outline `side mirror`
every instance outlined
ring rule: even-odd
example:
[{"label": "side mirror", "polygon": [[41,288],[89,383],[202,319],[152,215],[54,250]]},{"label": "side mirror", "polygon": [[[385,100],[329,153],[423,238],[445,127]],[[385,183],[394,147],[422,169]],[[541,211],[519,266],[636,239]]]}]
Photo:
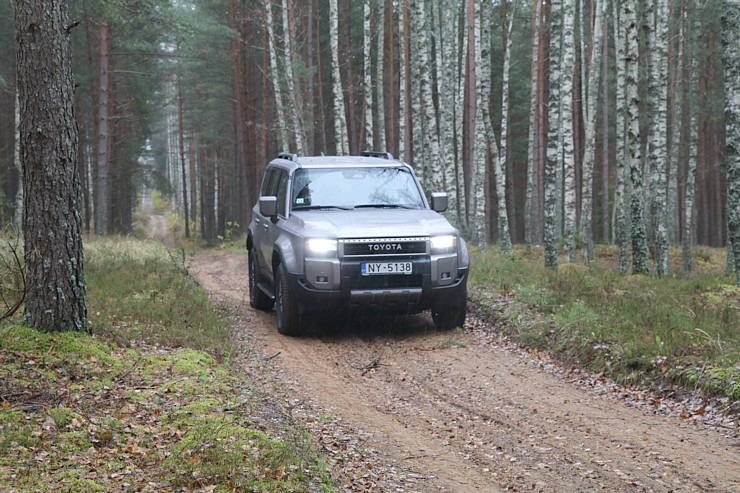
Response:
[{"label": "side mirror", "polygon": [[272,218],[277,217],[277,197],[273,196],[263,196],[259,198],[259,210],[261,215],[265,217]]},{"label": "side mirror", "polygon": [[431,207],[435,212],[441,213],[447,210],[448,206],[448,194],[445,192],[433,192],[431,195]]}]

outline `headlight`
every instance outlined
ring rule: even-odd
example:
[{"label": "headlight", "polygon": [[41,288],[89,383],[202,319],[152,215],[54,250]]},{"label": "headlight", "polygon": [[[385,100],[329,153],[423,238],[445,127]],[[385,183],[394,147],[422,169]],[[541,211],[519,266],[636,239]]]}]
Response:
[{"label": "headlight", "polygon": [[457,245],[457,237],[454,235],[446,235],[442,236],[430,237],[431,247],[431,254],[451,253],[456,251]]},{"label": "headlight", "polygon": [[305,247],[306,253],[312,255],[325,257],[335,255],[337,251],[337,241],[332,239],[315,238],[306,240]]}]

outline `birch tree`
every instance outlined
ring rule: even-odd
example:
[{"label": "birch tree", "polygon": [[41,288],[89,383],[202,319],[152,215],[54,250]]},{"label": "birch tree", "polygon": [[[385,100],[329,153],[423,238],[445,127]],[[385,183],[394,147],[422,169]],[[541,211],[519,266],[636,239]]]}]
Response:
[{"label": "birch tree", "polygon": [[410,147],[410,129],[408,120],[409,116],[409,44],[408,21],[408,0],[399,0],[398,22],[399,42],[399,154],[399,158],[406,162],[410,162],[411,158]]},{"label": "birch tree", "polygon": [[628,126],[627,143],[629,151],[629,160],[630,180],[632,188],[630,209],[631,213],[632,264],[633,274],[645,274],[649,272],[647,257],[647,242],[645,229],[644,210],[643,181],[641,157],[639,116],[639,97],[638,93],[639,71],[638,31],[635,0],[624,0],[623,5],[623,21],[626,25],[627,35],[626,97],[628,105],[627,126]]},{"label": "birch tree", "polygon": [[339,45],[338,47],[339,35],[338,10],[337,0],[330,0],[330,31],[329,35],[332,58],[332,89],[334,98],[333,102],[334,114],[334,124],[337,155],[349,155],[349,139],[345,111],[345,105],[343,93],[339,61]]},{"label": "birch tree", "polygon": [[569,262],[575,262],[576,258],[576,194],[575,155],[573,119],[573,79],[575,71],[575,36],[574,32],[575,10],[575,0],[563,0],[563,43],[561,104],[563,108],[561,126],[563,139],[564,207],[564,237],[565,253]]},{"label": "birch tree", "polygon": [[690,88],[694,96],[689,98],[689,139],[685,189],[684,194],[684,210],[682,240],[682,260],[684,272],[688,273],[693,270],[692,248],[694,243],[695,219],[695,206],[697,160],[698,138],[698,109],[697,94],[698,70],[697,55],[695,50],[691,50]]},{"label": "birch tree", "polygon": [[373,96],[372,73],[372,64],[371,49],[372,45],[371,26],[371,0],[364,0],[363,5],[363,57],[364,95],[365,119],[364,124],[365,136],[365,147],[369,149],[373,148],[374,137],[373,132]]},{"label": "birch tree", "polygon": [[[668,84],[667,71],[668,17],[667,0],[653,0],[648,11],[649,32],[648,36],[650,40],[648,52],[649,68],[649,94],[652,109],[649,113],[650,121],[648,137],[648,159],[649,181],[648,196],[650,224],[649,232],[657,275],[662,277],[668,273],[668,240],[666,226],[666,186],[667,138],[667,90]],[[654,11],[654,23],[652,20]]]},{"label": "birch tree", "polygon": [[[512,254],[512,244],[508,218],[508,209],[506,197],[506,180],[508,164],[508,131],[510,107],[509,96],[510,83],[509,83],[513,22],[515,16],[513,12],[507,27],[503,69],[501,130],[501,145],[497,153],[495,147],[495,138],[488,109],[491,103],[486,103],[484,107],[484,117],[486,125],[486,133],[489,143],[489,148],[493,156],[496,173],[496,189],[498,204],[498,241],[502,252],[507,255]],[[516,11],[516,4],[514,10]]]},{"label": "birch tree", "polygon": [[376,82],[375,84],[377,104],[377,130],[375,133],[375,139],[377,143],[377,149],[383,150],[387,150],[385,123],[385,97],[384,92],[385,88],[384,81],[384,58],[385,52],[384,48],[385,30],[385,7],[384,0],[377,0],[376,40],[376,52],[377,56],[376,63]]},{"label": "birch tree", "polygon": [[740,286],[740,52],[737,48],[737,43],[740,38],[740,0],[725,0],[722,21],[723,56],[724,68],[725,96],[726,152],[727,165],[728,213],[729,234],[736,278],[736,283]]},{"label": "birch tree", "polygon": [[490,117],[488,113],[488,107],[490,103],[490,83],[491,79],[490,56],[490,2],[476,2],[474,23],[475,31],[475,94],[469,94],[469,98],[476,97],[476,110],[474,114],[474,123],[475,133],[471,140],[475,143],[472,149],[473,155],[474,170],[473,174],[474,212],[472,219],[472,233],[475,240],[480,243],[486,243],[487,237],[486,201],[487,195],[486,188],[486,174],[488,159],[493,160],[496,173],[495,178],[498,184],[502,179],[498,176],[498,149],[495,142],[495,138],[491,138],[492,131],[488,132]]},{"label": "birch tree", "polygon": [[602,51],[601,47],[604,39],[606,22],[606,0],[594,0],[596,13],[593,29],[593,39],[592,52],[588,67],[588,83],[586,109],[585,145],[583,161],[583,180],[580,231],[583,253],[583,260],[587,264],[594,259],[593,230],[592,226],[593,192],[593,179],[596,150],[596,113]]},{"label": "birch tree", "polygon": [[422,129],[421,139],[423,164],[425,171],[425,184],[428,189],[435,190],[441,189],[443,181],[443,171],[440,159],[440,153],[439,138],[436,113],[434,106],[430,57],[429,29],[426,11],[425,2],[417,0],[416,16],[417,20],[417,58],[419,69],[419,83]]},{"label": "birch tree", "polygon": [[613,5],[614,29],[616,60],[616,90],[615,94],[616,102],[616,140],[615,144],[616,164],[616,182],[614,216],[614,224],[615,238],[618,249],[619,266],[621,273],[627,273],[629,269],[629,254],[630,232],[627,204],[629,195],[628,190],[629,179],[627,161],[626,139],[627,105],[627,28],[624,19],[624,0],[614,0]]},{"label": "birch tree", "polygon": [[[288,0],[282,0],[282,17],[284,52],[284,70],[286,82],[287,95],[290,102],[289,111],[293,128],[293,132],[297,154],[304,154],[304,144],[305,140],[300,97],[300,90],[297,89],[294,72],[294,68],[293,30],[290,23],[289,16],[289,9]],[[275,77],[277,80],[277,73]]]},{"label": "birch tree", "polygon": [[561,126],[560,120],[561,96],[560,86],[561,82],[561,49],[563,13],[561,0],[551,0],[549,56],[549,82],[547,158],[545,170],[544,191],[545,200],[544,205],[544,232],[545,266],[552,268],[558,268],[557,232],[557,184],[558,168],[561,162],[559,154],[561,134],[560,130]]},{"label": "birch tree", "polygon": [[541,14],[540,16],[542,2],[534,1],[532,7],[532,36],[529,121],[528,141],[527,184],[525,204],[525,240],[528,245],[538,244],[542,238],[540,228],[539,213],[541,192],[538,187],[539,178],[540,158],[539,140],[537,136],[540,126],[538,107],[540,103],[539,98],[539,53]]},{"label": "birch tree", "polygon": [[285,152],[289,151],[289,142],[286,125],[287,119],[282,96],[277,58],[277,49],[274,28],[272,5],[272,0],[264,0],[264,4],[266,15],[266,25],[269,48],[270,71],[272,75],[271,79],[272,81],[277,114],[278,136],[280,140],[278,144],[280,149]]}]

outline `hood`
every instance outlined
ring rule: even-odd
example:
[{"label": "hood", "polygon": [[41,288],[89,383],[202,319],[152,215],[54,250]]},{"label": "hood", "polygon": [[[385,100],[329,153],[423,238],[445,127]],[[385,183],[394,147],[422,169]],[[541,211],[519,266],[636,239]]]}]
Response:
[{"label": "hood", "polygon": [[293,213],[288,222],[297,222],[296,226],[303,231],[311,231],[311,236],[333,238],[347,238],[408,237],[415,237],[456,233],[457,231],[442,215],[429,209],[416,210],[396,209],[363,209],[346,211],[341,210],[319,211],[305,211]]}]

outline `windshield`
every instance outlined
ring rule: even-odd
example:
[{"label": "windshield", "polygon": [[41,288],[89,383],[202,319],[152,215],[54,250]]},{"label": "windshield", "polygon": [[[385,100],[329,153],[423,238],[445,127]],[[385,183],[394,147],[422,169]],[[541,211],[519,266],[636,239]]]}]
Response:
[{"label": "windshield", "polygon": [[351,209],[357,207],[399,208],[422,209],[424,204],[421,192],[412,174],[407,168],[371,167],[355,168],[344,167],[336,168],[299,169],[294,172],[291,196],[293,210],[329,208]]}]

